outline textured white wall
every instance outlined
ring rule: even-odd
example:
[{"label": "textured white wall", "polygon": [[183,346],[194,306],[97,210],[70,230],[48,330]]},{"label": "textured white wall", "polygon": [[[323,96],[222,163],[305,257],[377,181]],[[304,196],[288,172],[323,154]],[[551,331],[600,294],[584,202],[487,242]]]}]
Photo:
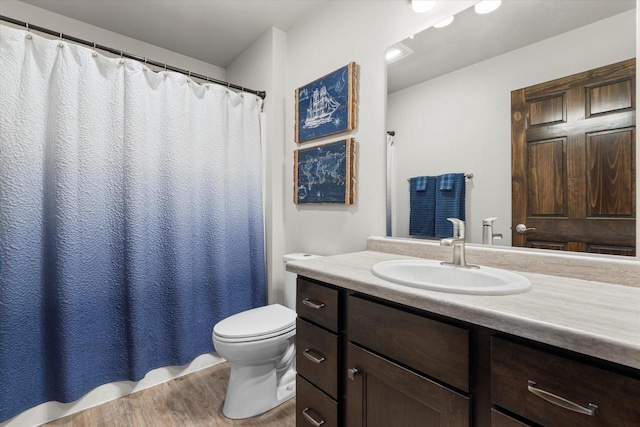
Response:
[{"label": "textured white wall", "polygon": [[473,172],[475,177],[467,183],[467,239],[475,243],[482,243],[482,219],[497,215],[494,231],[502,234],[506,239],[494,241],[500,245],[511,245],[511,207],[510,94],[513,90],[635,57],[636,12],[632,10],[590,25],[502,55],[391,94],[388,99],[387,125],[396,132],[394,153],[396,164],[394,227],[394,236],[408,236],[409,224],[409,196],[407,178],[423,175],[435,175],[451,172]]},{"label": "textured white wall", "polygon": [[[284,216],[286,239],[285,247],[288,252],[308,252],[325,255],[364,250],[369,235],[384,235],[385,227],[386,65],[383,57],[386,47],[474,3],[473,1],[440,2],[432,12],[425,14],[414,14],[406,1],[388,0],[384,1],[349,1],[329,2],[288,31],[287,77],[285,121],[286,125],[285,148],[283,162],[285,166],[284,187]],[[313,205],[295,206],[293,202],[293,152],[296,147],[294,140],[294,90],[350,62],[355,61],[360,66],[358,97],[358,128],[350,134],[327,138],[317,142],[301,144],[302,147],[339,140],[347,136],[354,136],[358,143],[357,158],[357,204],[350,206]]]},{"label": "textured white wall", "polygon": [[282,161],[284,149],[284,116],[287,34],[276,28],[271,28],[227,68],[227,77],[230,81],[259,90],[266,90],[267,94],[264,105],[266,133],[266,141],[263,142],[265,165],[263,174],[265,178],[265,219],[268,289],[268,299],[270,303],[285,303],[284,294],[284,277],[282,263],[282,258],[285,252],[284,245],[283,195],[282,186],[284,171]]}]

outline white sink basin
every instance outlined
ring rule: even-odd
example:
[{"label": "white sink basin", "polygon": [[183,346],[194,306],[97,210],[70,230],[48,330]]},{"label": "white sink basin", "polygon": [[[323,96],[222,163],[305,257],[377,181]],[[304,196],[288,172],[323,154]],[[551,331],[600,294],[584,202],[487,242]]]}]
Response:
[{"label": "white sink basin", "polygon": [[374,265],[371,270],[372,274],[382,279],[399,284],[424,289],[452,293],[482,295],[506,295],[526,292],[531,289],[531,282],[526,278],[518,274],[494,268],[482,267],[475,269],[456,267],[449,265],[441,265],[440,261],[432,260],[398,260],[381,262]]}]

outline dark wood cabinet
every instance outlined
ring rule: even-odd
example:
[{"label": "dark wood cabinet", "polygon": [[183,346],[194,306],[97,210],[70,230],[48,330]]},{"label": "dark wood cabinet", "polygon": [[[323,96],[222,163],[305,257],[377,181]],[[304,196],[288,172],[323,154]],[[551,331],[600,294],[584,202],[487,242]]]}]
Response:
[{"label": "dark wood cabinet", "polygon": [[[499,427],[640,426],[640,371],[498,332],[481,326],[444,317],[306,278],[300,277],[298,282],[297,365],[297,426],[392,427],[430,426]],[[575,412],[561,406],[581,407],[594,411],[592,415]]]},{"label": "dark wood cabinet", "polygon": [[465,392],[469,392],[469,331],[446,323],[354,296],[348,296],[348,330],[349,340],[370,349]]},{"label": "dark wood cabinet", "polygon": [[444,426],[469,427],[469,398],[455,392],[427,378],[384,358],[350,343],[348,347],[347,380],[347,426],[352,427],[362,426],[373,427],[404,426],[402,427],[440,427]]},{"label": "dark wood cabinet", "polygon": [[314,325],[302,319],[297,319],[297,350],[296,367],[298,373],[321,389],[335,400],[338,400],[338,339],[337,335]]},{"label": "dark wood cabinet", "polygon": [[329,397],[309,382],[299,375],[297,377],[296,404],[296,427],[307,427],[317,425],[321,425],[325,427],[336,427],[340,425],[338,417],[338,406],[337,401]]},{"label": "dark wood cabinet", "polygon": [[296,310],[299,317],[304,318],[329,330],[334,332],[338,332],[338,316],[339,290],[318,284],[318,283],[300,277],[297,281],[297,289]]},{"label": "dark wood cabinet", "polygon": [[491,427],[531,427],[531,425],[517,420],[512,417],[505,414],[495,409],[491,409]]},{"label": "dark wood cabinet", "polygon": [[296,403],[296,426],[301,427],[321,426],[325,427],[345,425],[342,421],[343,382],[340,380],[343,361],[340,326],[343,322],[341,318],[342,303],[344,291],[325,284],[299,277],[297,281],[297,296],[296,357],[297,380]]},{"label": "dark wood cabinet", "polygon": [[494,337],[492,341],[492,379],[491,388],[492,402],[496,405],[544,426],[588,427],[603,427],[640,426],[640,380],[534,348]]}]

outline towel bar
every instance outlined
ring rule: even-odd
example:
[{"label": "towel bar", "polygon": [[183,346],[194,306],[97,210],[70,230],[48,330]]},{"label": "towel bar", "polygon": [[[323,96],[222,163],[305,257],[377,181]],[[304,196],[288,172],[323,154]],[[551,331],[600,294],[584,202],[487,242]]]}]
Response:
[{"label": "towel bar", "polygon": [[[467,181],[473,178],[474,176],[474,174],[472,173],[466,173],[464,174],[466,181]],[[407,178],[408,183],[409,182],[411,178]]]}]

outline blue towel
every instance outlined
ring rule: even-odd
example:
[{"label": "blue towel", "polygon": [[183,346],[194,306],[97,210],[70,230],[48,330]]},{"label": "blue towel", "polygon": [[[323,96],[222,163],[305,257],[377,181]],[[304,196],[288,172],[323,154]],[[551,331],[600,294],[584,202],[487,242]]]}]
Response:
[{"label": "blue towel", "polygon": [[442,175],[441,174],[441,178],[439,188],[440,191],[449,191],[453,190],[454,184],[454,182],[456,174],[451,173]]},{"label": "blue towel", "polygon": [[428,178],[427,176],[422,176],[420,177],[413,178],[416,180],[416,191],[426,191]]},{"label": "blue towel", "polygon": [[[436,177],[426,177],[411,178],[410,183],[410,215],[409,234],[412,236],[427,237],[435,237],[435,218],[436,196]],[[424,190],[418,190],[418,185],[424,183]]]},{"label": "blue towel", "polygon": [[[436,177],[436,187],[440,190],[435,192],[435,235],[440,238],[453,237],[453,228],[452,223],[446,219],[452,217],[465,221],[465,178],[463,173],[456,173],[454,174],[447,174]],[[442,183],[446,180],[452,179],[452,190],[443,189],[449,186]],[[449,176],[452,178],[444,178]]]}]

